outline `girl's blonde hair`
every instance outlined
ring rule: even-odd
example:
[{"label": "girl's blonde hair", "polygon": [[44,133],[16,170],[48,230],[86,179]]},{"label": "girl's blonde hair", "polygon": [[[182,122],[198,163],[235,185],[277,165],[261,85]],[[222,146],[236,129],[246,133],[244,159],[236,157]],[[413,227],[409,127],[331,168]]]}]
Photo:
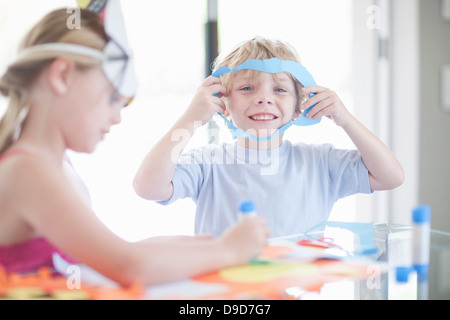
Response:
[{"label": "girl's blonde hair", "polygon": [[[220,55],[215,61],[213,67],[216,70],[223,66],[233,69],[247,60],[256,59],[268,59],[276,57],[282,60],[289,60],[294,61],[300,64],[300,59],[295,49],[290,44],[278,39],[271,39],[258,36],[239,44],[229,53],[225,55]],[[306,99],[306,95],[301,93],[301,89],[304,86],[292,76],[288,74],[290,78],[294,81],[298,102],[296,111],[299,111],[299,105]],[[234,73],[228,73],[221,76],[222,83],[228,90],[233,80]],[[258,71],[251,71],[251,76],[257,75]],[[276,74],[273,75],[276,79]]]},{"label": "girl's blonde hair", "polygon": [[58,57],[64,57],[75,61],[77,68],[83,70],[100,64],[95,59],[70,53],[53,52],[49,51],[26,55],[20,55],[21,52],[27,48],[46,43],[67,43],[76,44],[99,50],[103,49],[108,40],[102,20],[95,14],[86,10],[80,9],[81,29],[69,29],[66,22],[69,17],[68,9],[59,9],[51,12],[44,17],[31,29],[22,42],[19,49],[19,58],[10,66],[0,79],[0,93],[4,96],[9,98],[9,103],[6,112],[0,121],[0,155],[16,140],[17,134],[26,118],[29,103],[27,95],[27,91],[45,68]]}]

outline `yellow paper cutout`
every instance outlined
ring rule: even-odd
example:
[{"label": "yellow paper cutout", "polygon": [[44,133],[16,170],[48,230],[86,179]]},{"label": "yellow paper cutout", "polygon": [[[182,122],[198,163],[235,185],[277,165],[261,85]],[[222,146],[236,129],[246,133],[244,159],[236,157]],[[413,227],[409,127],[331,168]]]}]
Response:
[{"label": "yellow paper cutout", "polygon": [[77,0],[77,3],[79,7],[83,9],[87,7],[91,1],[92,0]]},{"label": "yellow paper cutout", "polygon": [[227,268],[220,271],[220,276],[224,279],[230,281],[244,283],[258,283],[272,281],[285,277],[307,275],[316,272],[317,268],[316,266],[304,264],[270,264],[266,265],[246,265],[238,267]]}]

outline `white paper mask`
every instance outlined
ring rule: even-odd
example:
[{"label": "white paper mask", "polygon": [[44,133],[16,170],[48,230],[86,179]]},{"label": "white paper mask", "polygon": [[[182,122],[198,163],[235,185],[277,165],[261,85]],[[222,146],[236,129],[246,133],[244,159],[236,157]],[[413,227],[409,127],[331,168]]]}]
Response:
[{"label": "white paper mask", "polygon": [[[95,12],[104,17],[105,32],[109,40],[103,50],[101,51],[85,46],[61,42],[57,43],[50,43],[42,44],[30,47],[22,51],[19,56],[19,59],[31,55],[36,55],[40,52],[68,53],[85,56],[100,60],[104,74],[114,87],[117,93],[125,97],[133,98],[137,90],[137,83],[132,55],[127,38],[120,4],[120,0],[93,0],[88,2],[86,9]],[[79,1],[83,3],[88,1]]]}]

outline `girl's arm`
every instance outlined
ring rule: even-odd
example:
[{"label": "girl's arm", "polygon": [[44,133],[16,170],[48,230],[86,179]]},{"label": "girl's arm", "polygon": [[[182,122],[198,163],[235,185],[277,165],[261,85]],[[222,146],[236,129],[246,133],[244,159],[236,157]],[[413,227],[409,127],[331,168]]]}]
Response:
[{"label": "girl's arm", "polygon": [[240,220],[237,225],[225,231],[221,238],[196,236],[188,238],[184,237],[167,238],[163,240],[159,239],[150,239],[139,242],[140,250],[145,252],[147,248],[152,248],[151,253],[143,256],[144,260],[141,266],[146,270],[151,270],[152,272],[147,279],[150,283],[158,283],[183,279],[222,268],[246,263],[251,259],[256,257],[261,251],[266,244],[269,233],[265,219],[261,217],[245,217]]},{"label": "girl's arm", "polygon": [[220,112],[225,113],[225,106],[222,100],[214,95],[216,93],[225,94],[225,89],[221,84],[219,79],[214,77],[208,77],[199,88],[190,105],[186,111],[178,120],[174,125],[150,151],[144,159],[134,179],[133,185],[137,194],[145,199],[154,200],[167,200],[172,196],[173,190],[172,180],[175,170],[177,161],[196,129],[209,121],[215,113]]},{"label": "girl's arm", "polygon": [[318,93],[301,105],[301,109],[303,110],[317,103],[317,104],[306,116],[315,119],[326,116],[334,120],[336,124],[343,128],[360,152],[363,161],[369,172],[369,180],[372,191],[392,189],[402,184],[404,180],[404,173],[401,165],[395,156],[391,151],[382,141],[363,125],[349,112],[336,94],[329,89],[318,86],[312,86],[301,89],[306,93]]},{"label": "girl's arm", "polygon": [[17,209],[21,217],[37,234],[42,236],[72,258],[91,267],[106,276],[124,285],[128,285],[136,281],[141,281],[148,284],[178,280],[227,266],[244,263],[258,254],[265,244],[268,236],[268,231],[264,219],[244,218],[238,225],[230,229],[221,238],[191,238],[187,242],[185,237],[175,238],[160,238],[132,243],[123,240],[108,229],[85,204],[65,175],[62,169],[55,169],[54,165],[35,157],[23,157],[17,164],[18,171],[13,170],[10,177],[16,177],[11,192],[16,197]]}]

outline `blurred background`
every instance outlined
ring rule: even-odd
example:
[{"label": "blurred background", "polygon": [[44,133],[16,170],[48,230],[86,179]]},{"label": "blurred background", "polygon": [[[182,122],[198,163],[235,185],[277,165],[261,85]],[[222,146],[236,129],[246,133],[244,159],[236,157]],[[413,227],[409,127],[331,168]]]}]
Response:
[{"label": "blurred background", "polygon": [[[188,105],[197,88],[211,71],[206,68],[216,53],[226,52],[239,43],[257,35],[283,39],[296,47],[302,61],[320,85],[333,89],[352,113],[390,147],[404,166],[406,178],[404,185],[392,191],[378,192],[372,195],[358,195],[339,200],[329,219],[343,221],[370,221],[409,224],[411,209],[420,203],[428,203],[432,209],[432,228],[450,232],[450,194],[448,184],[450,180],[450,83],[450,5],[448,0],[193,0],[148,1],[127,0],[122,3],[127,30],[136,61],[139,90],[133,104],[122,112],[122,122],[114,128],[93,154],[70,153],[73,164],[90,191],[95,212],[108,227],[123,238],[132,241],[155,235],[193,234],[195,206],[191,199],[180,200],[167,208],[139,198],[132,188],[133,177],[144,156],[171,126]],[[0,0],[0,73],[15,59],[19,42],[28,30],[45,14],[55,8],[76,6],[75,0]],[[327,118],[319,125],[311,127],[292,127],[286,132],[285,139],[312,143],[331,143],[340,148],[355,148],[348,137]],[[208,125],[195,132],[188,149],[208,143]],[[219,118],[213,122],[220,127],[222,141],[229,141],[231,137]],[[6,109],[7,101],[0,97],[0,115]]]}]

